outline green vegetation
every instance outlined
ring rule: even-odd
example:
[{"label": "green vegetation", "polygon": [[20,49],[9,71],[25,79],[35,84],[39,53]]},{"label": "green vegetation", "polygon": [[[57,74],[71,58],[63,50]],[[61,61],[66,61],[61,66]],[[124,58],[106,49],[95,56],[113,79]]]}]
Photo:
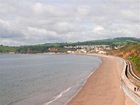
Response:
[{"label": "green vegetation", "polygon": [[48,47],[47,46],[39,45],[36,45],[32,46],[23,46],[19,47],[16,49],[16,53],[41,53],[48,52]]},{"label": "green vegetation", "polygon": [[[140,39],[136,38],[128,37],[122,37],[118,38],[110,39],[99,40],[87,41],[83,42],[67,43],[48,43],[37,45],[24,46],[16,47],[2,46],[1,44],[0,49],[0,53],[6,53],[10,52],[21,53],[42,53],[51,51],[58,52],[65,52],[68,50],[63,47],[65,46],[71,46],[86,45],[108,45],[112,46],[112,48],[115,46],[122,45],[126,45],[130,46],[128,48],[128,50],[132,50],[130,49],[134,48],[133,44],[140,44]],[[54,48],[55,49],[50,49],[50,48]],[[132,44],[132,48],[130,47]],[[126,48],[128,47],[124,48],[127,50]],[[123,48],[122,51],[124,50]],[[73,48],[72,50],[74,50]],[[121,52],[121,49],[120,50]]]},{"label": "green vegetation", "polygon": [[133,63],[135,69],[138,70],[139,74],[140,72],[140,57],[132,55],[127,58]]},{"label": "green vegetation", "polygon": [[52,48],[53,50],[53,52],[65,52],[64,46],[68,44],[66,43],[47,43],[45,44],[36,45],[28,46],[21,46],[16,49],[16,53],[41,53],[50,52],[50,50],[48,49]]},{"label": "green vegetation", "polygon": [[16,49],[16,53],[41,53],[54,52],[63,52],[61,53],[66,52],[66,48],[65,50],[62,46],[54,45],[56,46],[52,46],[48,45],[50,46],[43,44],[45,45],[41,45],[27,46],[23,46],[19,47]]},{"label": "green vegetation", "polygon": [[114,45],[112,46],[118,45],[122,45],[130,43],[140,43],[140,39],[139,38],[127,37],[118,37],[120,38],[108,39],[98,40],[88,41],[82,42],[72,43],[72,45]]},{"label": "green vegetation", "polygon": [[129,43],[127,44],[119,50],[125,52],[133,52],[131,51],[135,52],[135,54],[139,55],[140,53],[140,43]]},{"label": "green vegetation", "polygon": [[12,47],[0,45],[0,53],[5,53],[12,52],[16,52],[16,47]]},{"label": "green vegetation", "polygon": [[129,60],[130,60],[133,65],[134,70],[137,75],[140,76],[140,43],[129,43],[127,44],[126,44],[122,47],[119,49],[113,51],[113,55],[115,55],[123,57]]}]

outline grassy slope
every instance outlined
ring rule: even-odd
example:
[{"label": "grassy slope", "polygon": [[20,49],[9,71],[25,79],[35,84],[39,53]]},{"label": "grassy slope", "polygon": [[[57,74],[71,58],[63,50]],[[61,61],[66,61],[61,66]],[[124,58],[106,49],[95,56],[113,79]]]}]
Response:
[{"label": "grassy slope", "polygon": [[140,73],[140,57],[132,55],[131,54],[128,58],[133,64],[136,70]]},{"label": "grassy slope", "polygon": [[132,44],[128,44],[121,48],[117,50],[113,51],[113,54],[119,56],[120,56],[127,59],[131,61],[133,65],[134,71],[139,77],[140,75],[140,44],[134,44],[130,43]]}]

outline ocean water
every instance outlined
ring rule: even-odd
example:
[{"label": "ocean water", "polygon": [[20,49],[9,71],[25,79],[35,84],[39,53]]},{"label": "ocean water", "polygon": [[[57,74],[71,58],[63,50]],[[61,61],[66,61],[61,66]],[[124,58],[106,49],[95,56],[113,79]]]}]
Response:
[{"label": "ocean water", "polygon": [[65,105],[80,88],[81,87],[82,87],[84,83],[87,79],[89,75],[95,71],[101,63],[101,60],[97,57],[93,56],[73,55],[58,55],[36,54],[1,54],[0,57],[0,105]]}]

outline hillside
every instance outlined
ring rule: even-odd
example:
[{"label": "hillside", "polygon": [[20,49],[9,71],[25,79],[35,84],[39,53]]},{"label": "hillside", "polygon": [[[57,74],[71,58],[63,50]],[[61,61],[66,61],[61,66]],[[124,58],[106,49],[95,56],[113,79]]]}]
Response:
[{"label": "hillside", "polygon": [[132,44],[128,44],[119,49],[112,51],[111,54],[119,56],[124,58],[130,60],[133,66],[133,67],[135,74],[139,76],[140,78],[140,44],[136,44],[132,43],[134,44],[130,43]]},{"label": "hillside", "polygon": [[118,37],[120,38],[107,39],[99,40],[95,40],[82,42],[72,43],[72,45],[121,45],[129,43],[140,43],[140,38],[128,37]]},{"label": "hillside", "polygon": [[17,47],[13,47],[0,45],[0,53],[7,53],[12,52],[16,52]]},{"label": "hillside", "polygon": [[140,38],[126,37],[118,37],[120,38],[108,39],[98,40],[86,41],[82,42],[68,43],[48,43],[36,45],[32,45],[24,46],[17,47],[3,46],[1,44],[0,48],[0,52],[2,53],[9,52],[24,53],[39,53],[48,52],[49,50],[49,48],[54,48],[54,49],[56,52],[55,48],[58,49],[58,52],[65,52],[66,50],[65,51],[64,46],[71,46],[86,45],[108,45],[113,46],[122,45],[126,45],[130,43],[140,43]]}]

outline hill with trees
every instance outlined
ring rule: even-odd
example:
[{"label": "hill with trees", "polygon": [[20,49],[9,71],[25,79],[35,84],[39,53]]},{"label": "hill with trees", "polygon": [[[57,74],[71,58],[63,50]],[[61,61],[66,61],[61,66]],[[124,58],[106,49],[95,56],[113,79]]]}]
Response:
[{"label": "hill with trees", "polygon": [[72,45],[121,45],[131,43],[140,43],[140,38],[130,37],[119,37],[117,38],[108,39],[98,40],[94,40],[90,41],[80,42],[72,43]]},{"label": "hill with trees", "polygon": [[13,47],[0,45],[0,53],[7,53],[12,52],[16,52],[17,48],[18,47]]},{"label": "hill with trees", "polygon": [[17,47],[3,46],[2,44],[0,47],[0,53],[12,52],[21,53],[40,53],[49,52],[50,47],[51,48],[56,49],[58,49],[57,52],[64,52],[67,50],[63,47],[66,46],[72,46],[87,45],[109,45],[113,47],[115,46],[122,45],[126,45],[130,43],[140,43],[140,38],[126,37],[121,37],[117,38],[109,39],[98,40],[86,41],[82,42],[66,43],[48,43],[36,45],[21,46]]}]

